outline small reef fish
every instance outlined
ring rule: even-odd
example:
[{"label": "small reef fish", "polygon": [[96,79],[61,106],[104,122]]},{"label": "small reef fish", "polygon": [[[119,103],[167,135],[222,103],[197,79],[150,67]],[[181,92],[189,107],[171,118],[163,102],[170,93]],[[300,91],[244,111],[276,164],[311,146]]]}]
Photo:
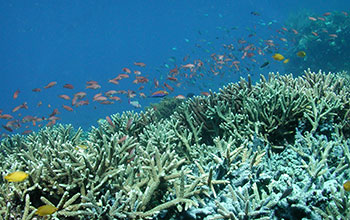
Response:
[{"label": "small reef fish", "polygon": [[291,60],[289,59],[290,58],[286,59],[282,62],[286,64],[287,63]]},{"label": "small reef fish", "polygon": [[40,216],[45,216],[50,215],[54,213],[58,210],[55,206],[49,205],[42,205],[44,206],[40,206],[35,213],[36,214]]},{"label": "small reef fish", "polygon": [[131,126],[133,122],[133,118],[129,118],[131,119],[128,119],[126,126],[126,130],[128,130]]},{"label": "small reef fish", "polygon": [[141,108],[141,106],[139,102],[137,101],[130,101],[129,99],[129,104],[136,108]]},{"label": "small reef fish", "polygon": [[297,56],[300,57],[305,57],[306,56],[306,52],[304,51],[299,51],[298,53],[297,51]]},{"label": "small reef fish", "polygon": [[350,192],[350,180],[348,180],[344,182],[343,187],[345,191]]},{"label": "small reef fish", "polygon": [[71,107],[66,105],[62,105],[63,108],[68,111],[73,111],[73,107],[72,109]]},{"label": "small reef fish", "polygon": [[293,33],[297,35],[298,33],[298,31],[294,29],[291,29]]},{"label": "small reef fish", "polygon": [[62,94],[60,95],[59,96],[59,97],[65,100],[70,100],[70,97],[68,95]]},{"label": "small reef fish", "polygon": [[127,73],[130,74],[131,74],[131,70],[130,69],[125,67],[125,68],[122,69],[122,71]]},{"label": "small reef fish", "polygon": [[134,64],[135,66],[144,67],[146,66],[146,64],[141,62],[134,62]]},{"label": "small reef fish", "polygon": [[4,125],[1,126],[6,130],[10,132],[13,132],[13,129],[11,127]]},{"label": "small reef fish", "polygon": [[98,89],[102,87],[98,84],[96,83],[95,83],[94,84],[90,84],[86,86],[86,89]]},{"label": "small reef fish", "polygon": [[175,99],[186,99],[186,97],[182,95],[179,95],[175,96]]},{"label": "small reef fish", "polygon": [[210,95],[209,92],[201,92],[200,94],[208,97]]},{"label": "small reef fish", "polygon": [[66,84],[62,87],[65,88],[70,89],[74,89],[74,86],[71,84]]},{"label": "small reef fish", "polygon": [[13,119],[13,116],[12,116],[8,114],[2,114],[4,115],[0,115],[0,119],[7,119],[5,120]]},{"label": "small reef fish", "polygon": [[98,84],[98,82],[93,80],[90,80],[86,82],[87,85]]},{"label": "small reef fish", "polygon": [[30,175],[22,171],[16,171],[14,172],[13,172],[4,177],[7,181],[12,182],[21,182],[25,180]]},{"label": "small reef fish", "polygon": [[39,88],[35,88],[31,90],[34,92],[41,92],[41,89]]},{"label": "small reef fish", "polygon": [[17,99],[18,97],[18,95],[20,91],[18,90],[16,90],[13,95],[13,99]]},{"label": "small reef fish", "polygon": [[251,14],[255,16],[260,16],[260,13],[256,12],[257,11],[253,11],[249,14]]},{"label": "small reef fish", "polygon": [[119,144],[125,141],[127,137],[126,135],[124,136],[118,140],[118,144]]},{"label": "small reef fish", "polygon": [[309,18],[308,16],[309,20],[313,21],[317,21],[318,20],[314,17],[309,16]]},{"label": "small reef fish", "polygon": [[174,91],[174,88],[168,84],[164,82],[164,86],[172,92]]},{"label": "small reef fish", "polygon": [[50,88],[56,85],[58,83],[55,81],[53,81],[49,83],[44,87],[45,89]]},{"label": "small reef fish", "polygon": [[175,77],[168,77],[167,79],[171,81],[172,81],[176,82],[177,80],[177,78]]},{"label": "small reef fish", "polygon": [[79,149],[85,150],[89,148],[85,145],[80,144],[75,147],[76,150],[81,150]]},{"label": "small reef fish", "polygon": [[163,90],[158,90],[160,91],[157,91],[153,93],[152,93],[150,97],[155,98],[160,98],[165,96],[169,94],[167,91]]},{"label": "small reef fish", "polygon": [[269,62],[267,61],[261,65],[260,68],[263,68],[269,65]]},{"label": "small reef fish", "polygon": [[115,128],[115,125],[112,120],[109,116],[106,116],[106,119],[109,124],[114,128]]},{"label": "small reef fish", "polygon": [[277,53],[273,55],[272,58],[278,61],[282,61],[284,58],[284,56],[278,53]]}]

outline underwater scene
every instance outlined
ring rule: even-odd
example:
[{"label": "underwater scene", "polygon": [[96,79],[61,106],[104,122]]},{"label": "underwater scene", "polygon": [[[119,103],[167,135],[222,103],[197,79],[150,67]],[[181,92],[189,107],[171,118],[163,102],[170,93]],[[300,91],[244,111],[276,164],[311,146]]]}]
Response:
[{"label": "underwater scene", "polygon": [[0,220],[115,220],[141,219],[166,220],[252,220],[298,220],[315,219],[346,220],[350,218],[350,2],[346,0],[323,1],[231,0],[203,1],[195,0],[113,1],[109,0],[91,1],[1,0],[0,5],[0,92]]}]

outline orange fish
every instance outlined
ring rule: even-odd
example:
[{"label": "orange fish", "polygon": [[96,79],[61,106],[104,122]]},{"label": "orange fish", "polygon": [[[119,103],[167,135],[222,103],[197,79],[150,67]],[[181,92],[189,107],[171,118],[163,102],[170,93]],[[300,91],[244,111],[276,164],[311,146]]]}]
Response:
[{"label": "orange fish", "polygon": [[332,14],[329,12],[327,12],[322,15],[324,16],[328,16]]},{"label": "orange fish", "polygon": [[57,107],[56,109],[52,110],[54,111],[48,116],[51,117],[52,117],[56,115],[57,114],[59,114]]},{"label": "orange fish", "polygon": [[13,116],[12,116],[8,114],[2,114],[4,115],[0,115],[0,119],[4,119],[8,120],[9,119],[13,119]]},{"label": "orange fish", "polygon": [[119,80],[125,78],[129,78],[129,75],[127,74],[119,74],[115,79]]},{"label": "orange fish", "polygon": [[93,98],[93,101],[106,101],[107,99],[107,97],[103,96],[101,95],[103,94],[100,95]]},{"label": "orange fish", "polygon": [[74,86],[70,84],[66,84],[62,87],[65,88],[70,89],[74,89]]},{"label": "orange fish", "polygon": [[18,98],[18,95],[20,91],[18,90],[16,90],[13,95],[13,98],[16,99]]},{"label": "orange fish", "polygon": [[237,71],[239,71],[239,66],[237,65],[241,62],[237,61],[233,61],[232,63],[236,68]]},{"label": "orange fish", "polygon": [[195,66],[194,64],[188,63],[190,64],[182,65],[182,69],[183,68],[193,69]]},{"label": "orange fish", "polygon": [[297,35],[298,33],[298,31],[294,29],[292,29],[293,33]]},{"label": "orange fish", "polygon": [[72,109],[71,107],[66,105],[62,105],[63,108],[68,111],[73,111],[73,107]]},{"label": "orange fish", "polygon": [[78,92],[74,94],[74,97],[78,97],[76,98],[80,99],[84,98],[87,94],[84,92]]},{"label": "orange fish", "polygon": [[111,79],[107,82],[117,85],[119,84],[119,81],[116,79]]},{"label": "orange fish", "polygon": [[171,81],[172,81],[176,82],[177,80],[177,78],[173,77],[168,77],[167,79]]},{"label": "orange fish", "polygon": [[134,62],[135,67],[136,66],[144,67],[147,65],[145,63],[139,62]]},{"label": "orange fish", "polygon": [[106,92],[105,93],[106,96],[110,96],[117,93],[117,91],[115,90],[110,90]]},{"label": "orange fish", "polygon": [[25,130],[20,134],[26,135],[31,133],[33,131],[31,130]]},{"label": "orange fish", "polygon": [[131,70],[130,69],[125,67],[126,68],[124,68],[121,70],[129,74],[131,73]]},{"label": "orange fish", "polygon": [[179,95],[175,96],[175,99],[186,99],[186,97],[182,95]]},{"label": "orange fish", "polygon": [[65,100],[70,100],[70,97],[68,95],[62,94],[63,95],[59,95],[59,97]]},{"label": "orange fish", "polygon": [[22,109],[22,105],[18,105],[20,106],[16,106],[16,107],[12,109],[12,112],[17,112],[21,107]]},{"label": "orange fish", "polygon": [[128,119],[126,126],[126,130],[128,130],[131,126],[133,122],[133,118],[129,118],[131,119]]},{"label": "orange fish", "polygon": [[144,98],[148,97],[144,94],[146,93],[140,92],[139,95],[140,97]]},{"label": "orange fish", "polygon": [[309,20],[313,21],[317,21],[318,20],[314,17],[309,16],[309,18],[308,16]]},{"label": "orange fish", "polygon": [[115,101],[121,101],[121,98],[116,96],[112,96],[108,98]]},{"label": "orange fish", "polygon": [[164,86],[168,88],[171,92],[174,91],[174,88],[169,85],[168,84],[164,82]]},{"label": "orange fish", "polygon": [[44,87],[45,89],[50,88],[56,85],[58,83],[55,81],[53,81],[49,83]]},{"label": "orange fish", "polygon": [[163,97],[169,94],[167,91],[163,90],[159,90],[159,91],[154,92],[149,96],[152,97]]},{"label": "orange fish", "polygon": [[124,136],[118,140],[118,144],[119,144],[125,141],[127,137],[128,136]]},{"label": "orange fish", "polygon": [[114,129],[115,125],[109,116],[106,116],[106,119],[109,124],[110,124]]},{"label": "orange fish", "polygon": [[35,88],[31,90],[34,92],[41,92],[41,89],[39,88]]},{"label": "orange fish", "polygon": [[87,85],[98,84],[98,82],[93,80],[90,80],[86,82]]},{"label": "orange fish", "polygon": [[146,77],[140,76],[136,76],[136,79],[132,82],[136,84],[139,83],[147,83],[149,81]]},{"label": "orange fish", "polygon": [[[281,41],[287,42],[287,39],[285,38],[280,38]],[[260,52],[259,55],[261,55]]]},{"label": "orange fish", "polygon": [[86,85],[86,89],[98,89],[102,87],[98,84],[91,84],[87,86]]}]

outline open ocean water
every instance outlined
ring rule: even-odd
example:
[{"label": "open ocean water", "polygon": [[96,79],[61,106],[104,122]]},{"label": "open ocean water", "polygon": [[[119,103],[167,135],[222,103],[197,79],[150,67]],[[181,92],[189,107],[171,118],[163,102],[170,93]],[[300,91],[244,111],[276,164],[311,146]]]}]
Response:
[{"label": "open ocean water", "polygon": [[[247,78],[249,73],[255,82],[261,73],[266,75],[270,72],[288,73],[283,62],[273,59],[273,54],[278,53],[282,55],[294,50],[293,34],[300,36],[311,34],[293,28],[292,19],[301,15],[306,21],[308,16],[317,19],[328,18],[326,13],[343,12],[346,17],[350,2],[346,0],[337,0],[331,1],[317,0],[275,1],[277,0],[217,1],[90,1],[0,1],[0,107],[2,115],[0,133],[3,137],[11,134],[35,131],[41,127],[59,123],[69,124],[86,129],[97,125],[97,121],[109,115],[128,110],[141,111],[151,103],[158,103],[163,98],[151,96],[157,91],[168,97],[199,95],[206,95],[209,90],[215,91],[230,82],[237,82],[240,77]],[[311,56],[306,49],[306,57]]]}]

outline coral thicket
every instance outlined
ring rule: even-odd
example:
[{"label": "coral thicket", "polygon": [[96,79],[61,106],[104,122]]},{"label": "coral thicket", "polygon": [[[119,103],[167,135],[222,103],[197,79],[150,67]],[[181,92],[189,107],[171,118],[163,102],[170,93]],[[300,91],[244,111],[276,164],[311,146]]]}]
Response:
[{"label": "coral thicket", "polygon": [[45,218],[52,219],[283,219],[321,219],[330,216],[334,219],[350,219],[349,192],[344,190],[342,184],[349,179],[350,145],[349,135],[350,127],[350,81],[346,73],[330,74],[307,72],[299,77],[269,73],[268,79],[262,76],[258,83],[252,84],[250,77],[227,85],[217,93],[211,92],[208,97],[196,96],[179,103],[168,103],[171,109],[162,108],[162,113],[157,112],[157,108],[151,108],[142,113],[126,112],[109,116],[112,121],[100,120],[98,125],[87,132],[62,124],[44,128],[27,136],[15,135],[0,141],[0,161],[2,177],[14,171],[23,171],[30,174],[25,181],[14,183],[0,178],[0,219],[29,219],[38,218],[35,213],[38,207],[46,204],[56,207],[57,211]]}]

